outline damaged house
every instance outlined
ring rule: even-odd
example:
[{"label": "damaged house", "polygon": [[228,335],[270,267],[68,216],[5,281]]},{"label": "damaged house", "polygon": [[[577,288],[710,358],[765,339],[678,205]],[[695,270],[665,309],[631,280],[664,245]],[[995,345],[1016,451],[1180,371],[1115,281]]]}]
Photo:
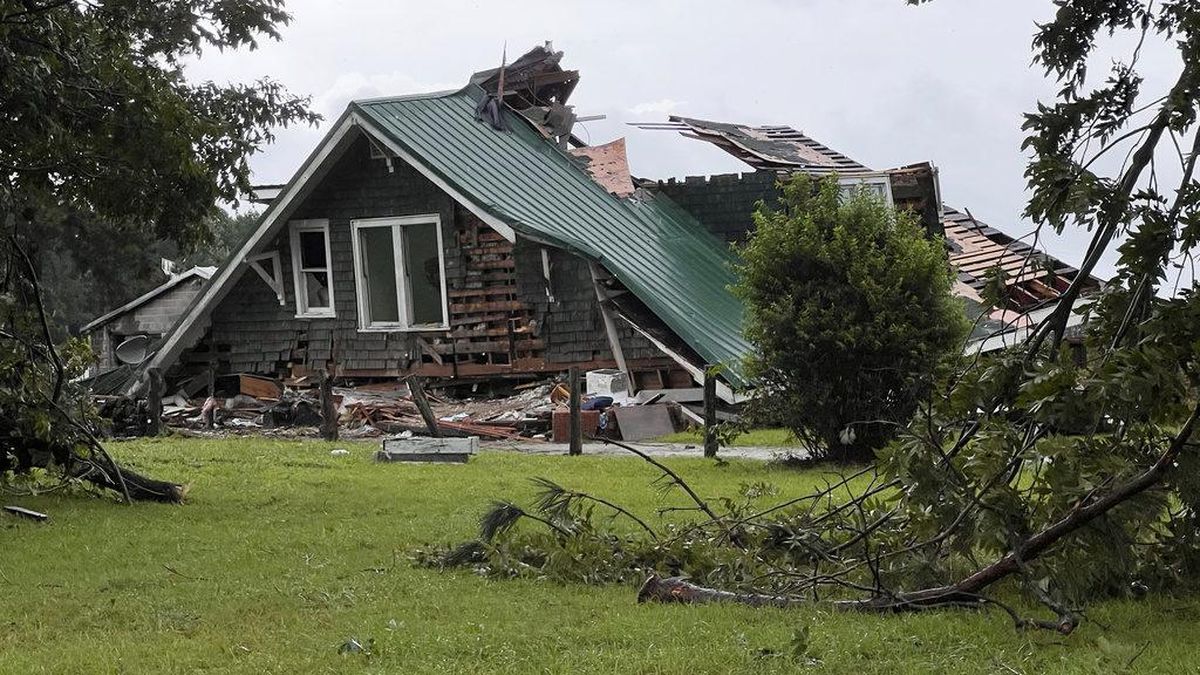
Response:
[{"label": "damaged house", "polygon": [[574,113],[566,104],[579,78],[548,45],[533,50],[506,67],[476,73],[462,90],[352,102],[289,182],[274,189],[257,228],[189,306],[143,368],[156,368],[190,394],[215,374],[250,373],[297,379],[320,371],[355,379],[419,376],[462,379],[531,378],[568,369],[620,368],[638,389],[694,386],[708,364],[723,364],[717,395],[730,402],[746,384],[739,363],[749,347],[742,334],[742,305],[729,289],[733,281],[729,243],[746,237],[756,201],[773,201],[778,177],[794,172],[837,173],[848,186],[865,185],[893,204],[914,209],[932,234],[945,235],[959,270],[958,294],[976,303],[988,269],[1002,268],[1009,277],[1010,306],[987,317],[996,334],[1016,332],[1072,283],[1096,284],[1062,263],[1036,253],[1042,263],[1032,270],[1028,247],[941,203],[936,170],[929,163],[876,172],[788,127],[750,127],[677,117],[642,127],[671,130],[712,143],[749,163],[754,173],[667,182],[631,178],[622,140],[590,148],[573,136]]},{"label": "damaged house", "polygon": [[[750,165],[755,172],[652,182],[644,180],[643,187],[671,198],[722,239],[732,242],[743,241],[754,226],[752,216],[756,203],[776,204],[779,194],[777,180],[799,172],[818,177],[836,173],[846,190],[865,187],[893,206],[915,212],[930,235],[943,238],[949,248],[949,260],[958,276],[953,292],[964,301],[972,319],[978,319],[969,350],[988,352],[1019,343],[1034,325],[1052,311],[1062,293],[1073,284],[1079,284],[1086,296],[1099,290],[1102,282],[1008,234],[975,219],[968,211],[955,209],[942,203],[937,170],[930,162],[881,171],[874,170],[788,126],[751,126],[672,116],[667,123],[635,123],[638,128],[678,132],[688,138],[708,142]],[[1004,306],[988,310],[980,293],[995,274],[1004,281]],[[1072,315],[1070,327],[1078,327],[1084,317]]]},{"label": "damaged house", "polygon": [[121,366],[140,363],[148,352],[169,332],[216,271],[213,267],[195,266],[183,272],[171,275],[166,282],[121,306],[98,317],[82,327],[80,333],[87,337],[97,360],[94,368],[99,371],[107,371]]},{"label": "damaged house", "polygon": [[579,76],[558,66],[561,53],[538,47],[500,72],[484,71],[461,90],[352,102],[303,165],[271,201],[254,232],[204,289],[148,363],[174,382],[202,381],[206,373],[251,373],[297,377],[323,370],[348,378],[390,378],[410,375],[462,379],[536,376],[569,368],[615,367],[630,373],[636,388],[690,386],[708,364],[727,364],[717,391],[728,401],[744,382],[737,363],[748,347],[741,333],[741,305],[727,288],[733,281],[728,246],[667,197],[632,185],[621,144],[570,151],[573,114],[565,104]]}]

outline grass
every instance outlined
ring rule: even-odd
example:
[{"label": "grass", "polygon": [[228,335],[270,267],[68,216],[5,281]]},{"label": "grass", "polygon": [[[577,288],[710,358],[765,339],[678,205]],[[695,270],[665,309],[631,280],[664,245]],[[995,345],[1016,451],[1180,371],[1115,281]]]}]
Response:
[{"label": "grass", "polygon": [[[782,428],[763,428],[750,430],[737,436],[729,445],[733,447],[798,447],[797,441],[790,430]],[[657,438],[655,442],[664,443],[702,445],[704,441],[703,429],[694,428]]]},{"label": "grass", "polygon": [[[568,486],[594,490],[650,514],[663,497],[645,486],[653,475],[639,459],[482,454],[466,466],[372,465],[369,445],[342,444],[352,455],[332,458],[328,443],[253,439],[213,441],[171,439],[113,445],[115,455],[152,475],[192,483],[187,506],[123,505],[83,493],[3,499],[52,514],[42,525],[0,514],[0,673],[420,673],[429,672],[674,673],[779,672],[868,673],[1123,672],[1200,672],[1194,641],[1200,630],[1200,599],[1159,597],[1143,602],[1111,602],[1092,607],[1089,622],[1068,639],[1045,633],[1016,633],[1002,614],[951,611],[886,617],[839,614],[816,608],[789,611],[725,606],[691,607],[635,604],[633,588],[570,586],[531,581],[490,581],[465,572],[444,573],[415,568],[404,557],[414,546],[433,541],[457,541],[472,535],[478,515],[492,497],[529,497],[528,476],[543,475]],[[737,460],[721,466],[698,459],[670,460],[704,494],[731,494],[740,483],[770,481],[787,496],[811,487],[820,477]],[[807,626],[815,664],[804,666],[767,653],[787,650],[793,634]],[[338,654],[338,647],[351,637],[373,642],[372,654]]]}]

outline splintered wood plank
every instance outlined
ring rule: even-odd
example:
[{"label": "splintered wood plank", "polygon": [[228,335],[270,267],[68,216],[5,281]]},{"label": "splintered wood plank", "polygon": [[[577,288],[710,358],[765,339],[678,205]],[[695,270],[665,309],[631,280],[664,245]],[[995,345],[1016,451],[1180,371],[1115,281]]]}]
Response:
[{"label": "splintered wood plank", "polygon": [[526,308],[525,304],[519,301],[511,300],[509,301],[470,303],[451,303],[449,308],[452,315],[458,314],[497,312],[522,310]]},{"label": "splintered wood plank", "polygon": [[516,275],[515,271],[489,271],[465,269],[465,280],[470,283],[499,283],[501,284],[512,283],[516,281]]},{"label": "splintered wood plank", "polygon": [[239,375],[239,392],[257,399],[276,400],[282,396],[282,385],[276,380],[243,373]]},{"label": "splintered wood plank", "polygon": [[[500,337],[507,336],[509,332],[507,327],[473,330],[455,330],[450,332],[450,337],[456,339],[487,337]],[[528,334],[532,332],[532,328],[526,325],[513,328],[512,333],[519,335]]]},{"label": "splintered wood plank", "polygon": [[[444,356],[456,354],[460,355],[493,353],[508,356],[510,343],[506,341],[458,341],[454,343],[443,343],[433,344],[432,348]],[[513,345],[517,351],[528,352],[537,351],[544,348],[544,341],[538,339],[526,340],[515,341]]]},{"label": "splintered wood plank", "polygon": [[510,320],[514,319],[523,320],[527,319],[527,312],[521,312],[512,314],[489,314],[469,316],[458,316],[452,315],[450,323],[452,327],[465,326],[470,326],[494,324],[501,324],[501,327]]},{"label": "splintered wood plank", "polygon": [[503,243],[505,244],[488,244],[477,246],[469,246],[462,249],[465,254],[472,255],[484,255],[507,254],[512,254],[514,249],[511,244]]},{"label": "splintered wood plank", "polygon": [[510,258],[498,260],[468,260],[467,265],[468,269],[472,268],[479,269],[515,269],[515,260]]},{"label": "splintered wood plank", "polygon": [[515,285],[496,286],[477,288],[454,289],[448,292],[449,297],[454,298],[479,297],[507,295],[517,295],[517,290]]}]

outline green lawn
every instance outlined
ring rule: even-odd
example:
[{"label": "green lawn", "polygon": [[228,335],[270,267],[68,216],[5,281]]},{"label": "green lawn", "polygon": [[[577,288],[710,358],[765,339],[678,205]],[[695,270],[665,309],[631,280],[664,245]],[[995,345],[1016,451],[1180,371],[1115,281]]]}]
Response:
[{"label": "green lawn", "polygon": [[[1160,598],[1141,603],[1112,602],[1091,608],[1091,621],[1067,639],[1044,633],[1017,634],[1001,614],[951,612],[884,617],[837,614],[818,609],[783,611],[732,607],[638,606],[632,588],[569,586],[529,581],[489,581],[465,572],[444,573],[412,567],[405,554],[421,542],[462,540],[473,532],[476,517],[491,497],[528,496],[527,476],[544,475],[572,487],[590,488],[651,514],[660,497],[644,485],[654,476],[640,459],[482,454],[466,466],[373,465],[368,445],[339,444],[352,450],[350,457],[330,457],[328,443],[261,440],[165,440],[113,445],[113,454],[152,475],[191,483],[187,506],[123,505],[82,494],[0,499],[51,513],[52,521],[41,525],[0,514],[0,673],[115,673],[222,672],[266,673],[357,672],[667,673],[780,672],[876,673],[1121,672],[1131,660],[1135,672],[1199,672],[1200,598]],[[723,466],[691,459],[669,461],[704,493],[732,493],[739,484],[766,480],[780,486],[782,497],[804,489],[819,477],[737,460]],[[806,625],[817,664],[808,666],[761,654],[761,650],[785,650],[795,630]],[[374,641],[373,653],[340,655],[337,647],[350,637]]]},{"label": "green lawn", "polygon": [[[781,428],[763,428],[750,430],[738,435],[729,445],[733,447],[799,447],[797,441],[790,430]],[[703,429],[694,428],[654,439],[654,442],[691,444],[700,446],[704,443]]]}]

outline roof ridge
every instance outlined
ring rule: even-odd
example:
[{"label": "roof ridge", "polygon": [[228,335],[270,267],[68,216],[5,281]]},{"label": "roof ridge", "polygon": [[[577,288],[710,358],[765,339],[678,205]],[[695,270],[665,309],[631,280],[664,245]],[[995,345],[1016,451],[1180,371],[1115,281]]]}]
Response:
[{"label": "roof ridge", "polygon": [[483,91],[477,84],[469,83],[456,89],[449,89],[430,92],[395,95],[383,96],[351,100],[348,105],[365,105],[381,103],[401,102],[415,100],[422,100],[444,98],[466,92],[472,88]]}]

